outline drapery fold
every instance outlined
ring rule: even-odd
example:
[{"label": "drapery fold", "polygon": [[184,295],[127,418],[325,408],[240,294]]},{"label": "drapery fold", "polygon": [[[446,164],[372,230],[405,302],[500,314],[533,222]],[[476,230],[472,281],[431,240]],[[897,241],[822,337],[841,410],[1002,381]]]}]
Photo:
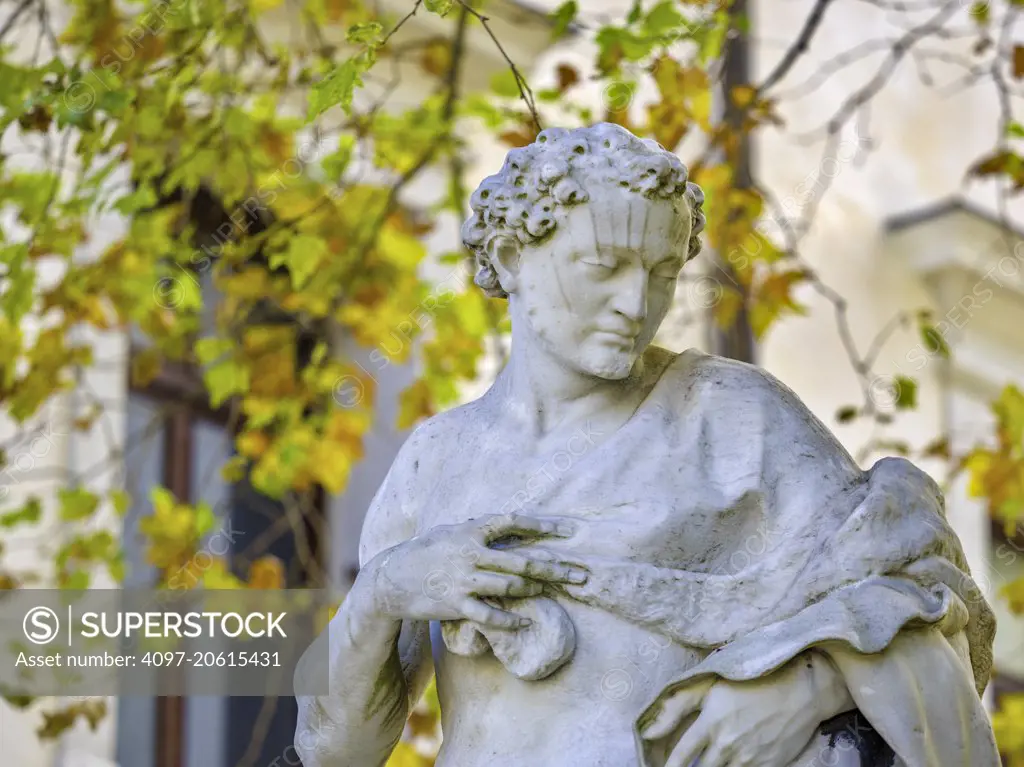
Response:
[{"label": "drapery fold", "polygon": [[[580,561],[592,572],[586,586],[567,591],[569,596],[693,649],[695,659],[638,714],[634,730],[643,767],[657,767],[670,744],[644,741],[642,727],[664,712],[672,696],[711,676],[739,681],[763,678],[809,648],[826,653],[842,674],[859,710],[908,767],[999,767],[998,757],[980,697],[991,672],[994,616],[969,572],[960,542],[947,522],[940,487],[925,473],[903,458],[883,458],[865,472],[790,389],[760,368],[691,350],[674,356],[632,419],[529,501],[540,513],[580,518],[589,536],[539,544],[569,562]],[[492,651],[517,677],[542,680],[573,658],[562,605],[550,598],[529,632],[517,632],[497,643],[471,621],[442,627],[449,651],[469,655]],[[806,752],[793,767],[811,767]],[[515,611],[515,600],[498,600]],[[808,749],[821,748],[822,735]]]}]

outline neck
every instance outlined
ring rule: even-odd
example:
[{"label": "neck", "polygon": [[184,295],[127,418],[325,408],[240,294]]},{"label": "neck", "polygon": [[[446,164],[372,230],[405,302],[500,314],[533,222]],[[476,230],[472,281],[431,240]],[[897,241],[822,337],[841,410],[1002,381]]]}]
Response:
[{"label": "neck", "polygon": [[510,308],[512,319],[512,349],[509,360],[497,378],[494,388],[500,393],[508,413],[520,422],[536,436],[540,436],[560,426],[566,426],[592,420],[631,414],[635,410],[643,396],[639,383],[643,370],[643,362],[639,359],[625,379],[609,380],[574,368],[552,353],[545,342],[535,333],[525,317],[519,316],[518,308],[514,302]]}]

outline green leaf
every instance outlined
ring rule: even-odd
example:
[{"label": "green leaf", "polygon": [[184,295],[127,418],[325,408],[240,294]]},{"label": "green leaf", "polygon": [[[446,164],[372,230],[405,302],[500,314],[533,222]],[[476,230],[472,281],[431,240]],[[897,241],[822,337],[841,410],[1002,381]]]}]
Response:
[{"label": "green leaf", "polygon": [[557,40],[564,37],[570,26],[576,18],[578,14],[578,3],[574,0],[569,0],[561,5],[549,14],[549,18],[553,25],[551,36],[552,41]]},{"label": "green leaf", "polygon": [[386,226],[379,232],[378,247],[382,257],[388,262],[405,270],[413,270],[422,260],[426,252],[423,242],[419,239],[411,235],[403,233],[393,226]]},{"label": "green leaf", "polygon": [[905,376],[896,376],[894,380],[894,384],[896,396],[895,406],[899,409],[911,409],[917,406],[917,383],[915,379]]},{"label": "green leaf", "polygon": [[78,570],[67,575],[63,581],[62,588],[70,590],[84,590],[88,589],[91,580],[90,575],[87,571],[82,570]]},{"label": "green leaf", "polygon": [[115,511],[118,516],[124,517],[131,505],[131,498],[130,494],[123,490],[116,490],[111,495],[111,500]]},{"label": "green leaf", "polygon": [[356,23],[348,28],[346,39],[352,43],[371,45],[378,45],[383,37],[383,27],[379,22],[373,21]]},{"label": "green leaf", "polygon": [[1024,138],[1024,126],[1014,120],[1007,127],[1007,136],[1014,138]]},{"label": "green leaf", "polygon": [[614,74],[618,72],[621,63],[625,55],[624,39],[632,34],[626,30],[615,27],[608,26],[600,29],[595,36],[595,42],[598,47],[597,66],[600,73],[604,75]]},{"label": "green leaf", "polygon": [[454,4],[454,0],[425,0],[424,5],[429,12],[444,16],[450,12]]},{"label": "green leaf", "polygon": [[640,35],[636,35],[626,30],[620,39],[621,48],[626,58],[631,61],[639,61],[647,57],[653,52],[654,48],[660,41],[656,38],[652,36]]},{"label": "green leaf", "polygon": [[857,416],[859,411],[856,406],[844,406],[837,411],[836,418],[839,423],[847,423],[853,421]]},{"label": "green leaf", "polygon": [[211,337],[198,339],[194,345],[194,350],[196,357],[201,365],[206,365],[211,363],[223,356],[231,353],[234,349],[235,345],[230,339]]},{"label": "green leaf", "polygon": [[60,505],[59,518],[63,521],[79,521],[90,518],[95,512],[98,506],[99,500],[96,495],[82,488],[57,490]]},{"label": "green leaf", "polygon": [[20,321],[30,310],[34,302],[36,272],[27,262],[29,246],[27,243],[15,243],[10,245],[0,246],[0,263],[7,267],[4,281],[6,290],[0,298],[0,307],[7,318],[13,323]]},{"label": "green leaf", "polygon": [[711,61],[721,57],[723,48],[729,29],[729,18],[728,13],[721,11],[715,14],[713,23],[700,25],[693,33],[693,39],[697,41],[699,52],[698,58],[701,65],[705,66]]},{"label": "green leaf", "polygon": [[211,507],[205,503],[199,503],[196,508],[195,523],[195,528],[198,535],[203,536],[215,527],[217,520]]},{"label": "green leaf", "polygon": [[39,522],[41,518],[42,510],[40,499],[34,496],[29,498],[23,507],[15,511],[3,513],[0,517],[0,527],[7,529],[14,527],[21,524],[34,524]]},{"label": "green leaf", "polygon": [[643,21],[643,29],[646,34],[658,37],[676,34],[680,26],[685,24],[685,19],[676,9],[676,3],[671,0],[665,0],[652,8]]},{"label": "green leaf", "polygon": [[96,103],[96,107],[111,116],[123,119],[125,111],[131,107],[133,101],[133,97],[131,93],[125,90],[104,90],[99,96]]},{"label": "green leaf", "polygon": [[119,554],[111,558],[107,563],[108,572],[113,580],[118,583],[123,583],[126,573],[126,565],[123,554]]},{"label": "green leaf", "polygon": [[951,351],[946,341],[940,332],[934,326],[922,320],[919,325],[919,332],[925,349],[932,354],[937,354],[947,359],[950,357]]},{"label": "green leaf", "polygon": [[1024,393],[1012,384],[1006,386],[992,406],[993,410],[997,417],[1000,428],[1006,434],[1007,442],[1012,446],[1019,448],[1024,448]]},{"label": "green leaf", "polygon": [[491,89],[496,95],[507,98],[518,98],[520,93],[517,79],[515,75],[511,70],[506,68],[501,70],[492,77],[490,83]]},{"label": "green leaf", "polygon": [[113,205],[113,209],[121,213],[126,216],[130,216],[135,213],[146,209],[150,209],[157,204],[158,200],[156,193],[151,184],[142,182],[136,190],[118,199]]},{"label": "green leaf", "polygon": [[356,145],[355,135],[346,133],[339,136],[338,147],[336,151],[324,157],[320,163],[329,181],[334,182],[340,182],[343,178],[345,172],[351,161]]},{"label": "green leaf", "polygon": [[327,254],[327,244],[323,238],[308,234],[300,234],[289,239],[287,249],[271,254],[269,261],[271,268],[277,268],[283,265],[288,269],[291,279],[292,285],[295,290],[301,290],[310,280],[324,260]]},{"label": "green leaf", "polygon": [[363,86],[362,76],[376,60],[371,48],[349,59],[312,87],[310,92],[307,122],[312,120],[334,105],[340,105],[346,114],[351,114],[353,98],[356,88]]},{"label": "green leaf", "polygon": [[205,384],[210,396],[210,404],[214,407],[218,407],[234,395],[247,393],[250,388],[250,373],[249,368],[234,360],[228,360],[211,367],[205,371],[203,376]]}]

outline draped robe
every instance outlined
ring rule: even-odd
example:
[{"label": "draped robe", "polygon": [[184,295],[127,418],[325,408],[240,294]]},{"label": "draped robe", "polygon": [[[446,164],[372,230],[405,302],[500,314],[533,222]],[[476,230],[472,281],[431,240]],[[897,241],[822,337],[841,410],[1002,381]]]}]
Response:
[{"label": "draped robe", "polygon": [[[842,676],[858,709],[905,767],[999,767],[990,724],[979,697],[989,678],[995,619],[969,572],[958,538],[946,522],[942,495],[935,482],[905,459],[885,458],[865,472],[788,388],[759,368],[690,350],[673,357],[636,413],[556,484],[533,496],[525,510],[584,518],[592,535],[585,545],[544,543],[545,551],[570,561],[583,550],[592,578],[571,597],[610,612],[695,651],[693,663],[636,715],[637,758],[644,767],[661,766],[683,731],[653,742],[642,738],[642,728],[670,712],[674,696],[711,677],[740,681],[763,678],[811,647],[828,656]],[[504,600],[504,607],[533,617],[536,626],[528,632],[498,632],[467,621],[446,622],[442,628],[447,649],[462,656],[493,652],[517,677],[542,680],[571,660],[575,637],[556,599]],[[815,764],[824,733],[810,743],[793,767]]]}]

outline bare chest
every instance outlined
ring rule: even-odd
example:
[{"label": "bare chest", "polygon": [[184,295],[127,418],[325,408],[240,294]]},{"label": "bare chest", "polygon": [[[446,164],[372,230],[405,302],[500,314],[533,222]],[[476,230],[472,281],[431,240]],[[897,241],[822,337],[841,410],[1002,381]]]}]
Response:
[{"label": "bare chest", "polygon": [[711,568],[717,552],[728,550],[735,538],[751,536],[762,522],[762,495],[757,491],[723,493],[707,483],[699,455],[699,442],[668,440],[660,429],[633,427],[612,435],[601,435],[581,429],[570,434],[553,447],[542,451],[525,450],[494,432],[483,438],[465,438],[460,445],[457,462],[450,462],[422,500],[419,517],[423,529],[489,515],[515,513],[544,517],[569,517],[584,522],[570,541],[550,541],[550,546],[575,553],[699,571]]}]

